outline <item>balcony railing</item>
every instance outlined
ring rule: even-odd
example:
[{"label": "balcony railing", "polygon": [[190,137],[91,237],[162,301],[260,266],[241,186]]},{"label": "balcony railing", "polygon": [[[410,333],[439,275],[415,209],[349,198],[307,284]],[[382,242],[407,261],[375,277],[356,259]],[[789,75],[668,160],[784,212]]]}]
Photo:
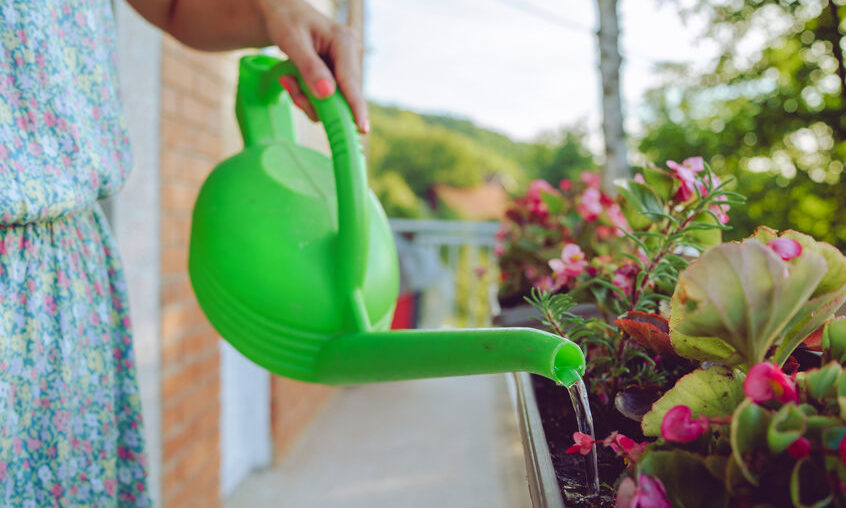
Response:
[{"label": "balcony railing", "polygon": [[493,251],[498,223],[440,220],[390,219],[390,225],[396,237],[405,289],[421,293],[418,326],[422,328],[457,327],[481,327],[490,325],[492,317],[500,311],[497,300],[498,267]]}]

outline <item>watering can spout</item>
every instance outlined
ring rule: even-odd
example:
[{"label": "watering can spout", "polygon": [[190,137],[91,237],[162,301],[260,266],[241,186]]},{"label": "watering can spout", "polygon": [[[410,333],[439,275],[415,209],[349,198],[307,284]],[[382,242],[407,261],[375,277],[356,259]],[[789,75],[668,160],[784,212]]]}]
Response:
[{"label": "watering can spout", "polygon": [[566,386],[572,385],[584,374],[585,366],[584,355],[576,344],[552,334],[529,328],[491,328],[459,330],[410,330],[358,333],[335,338],[327,342],[318,357],[315,369],[315,382],[333,385],[391,381],[422,378],[525,371],[544,376]]}]

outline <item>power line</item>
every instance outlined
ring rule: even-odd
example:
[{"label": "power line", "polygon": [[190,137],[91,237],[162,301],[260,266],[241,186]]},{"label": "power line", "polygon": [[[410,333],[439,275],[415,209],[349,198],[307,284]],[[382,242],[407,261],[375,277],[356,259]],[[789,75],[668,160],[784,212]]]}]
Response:
[{"label": "power line", "polygon": [[523,0],[496,0],[499,2],[510,7],[548,22],[553,23],[568,29],[594,35],[594,30],[577,22],[560,16],[556,13],[550,10]]}]

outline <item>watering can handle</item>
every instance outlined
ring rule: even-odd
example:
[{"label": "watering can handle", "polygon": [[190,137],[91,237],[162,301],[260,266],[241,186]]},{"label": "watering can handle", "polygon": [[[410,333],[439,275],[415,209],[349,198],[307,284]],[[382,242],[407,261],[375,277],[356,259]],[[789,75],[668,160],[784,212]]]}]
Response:
[{"label": "watering can handle", "polygon": [[[241,58],[238,92],[236,103],[236,113],[246,145],[270,142],[276,139],[294,140],[293,122],[288,111],[288,118],[281,118],[281,111],[274,111],[283,89],[278,79],[283,76],[294,76],[299,82],[301,88],[308,97],[325,129],[332,154],[338,206],[338,279],[340,293],[348,296],[354,328],[358,331],[367,331],[371,328],[364,304],[362,289],[369,245],[369,207],[366,165],[357,129],[349,106],[338,90],[325,99],[319,99],[312,95],[297,68],[288,60],[281,60],[265,55],[254,55]],[[285,93],[284,100],[290,100]]]}]

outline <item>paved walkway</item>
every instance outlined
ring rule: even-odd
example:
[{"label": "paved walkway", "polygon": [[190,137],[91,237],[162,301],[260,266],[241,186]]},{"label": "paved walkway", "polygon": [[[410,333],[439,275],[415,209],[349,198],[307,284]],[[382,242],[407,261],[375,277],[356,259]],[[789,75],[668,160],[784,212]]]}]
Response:
[{"label": "paved walkway", "polygon": [[339,393],[292,449],[285,461],[278,467],[255,474],[246,480],[226,502],[226,508],[254,508],[273,507],[296,508],[524,508],[530,506],[521,446],[503,375],[424,380],[353,387]]}]

